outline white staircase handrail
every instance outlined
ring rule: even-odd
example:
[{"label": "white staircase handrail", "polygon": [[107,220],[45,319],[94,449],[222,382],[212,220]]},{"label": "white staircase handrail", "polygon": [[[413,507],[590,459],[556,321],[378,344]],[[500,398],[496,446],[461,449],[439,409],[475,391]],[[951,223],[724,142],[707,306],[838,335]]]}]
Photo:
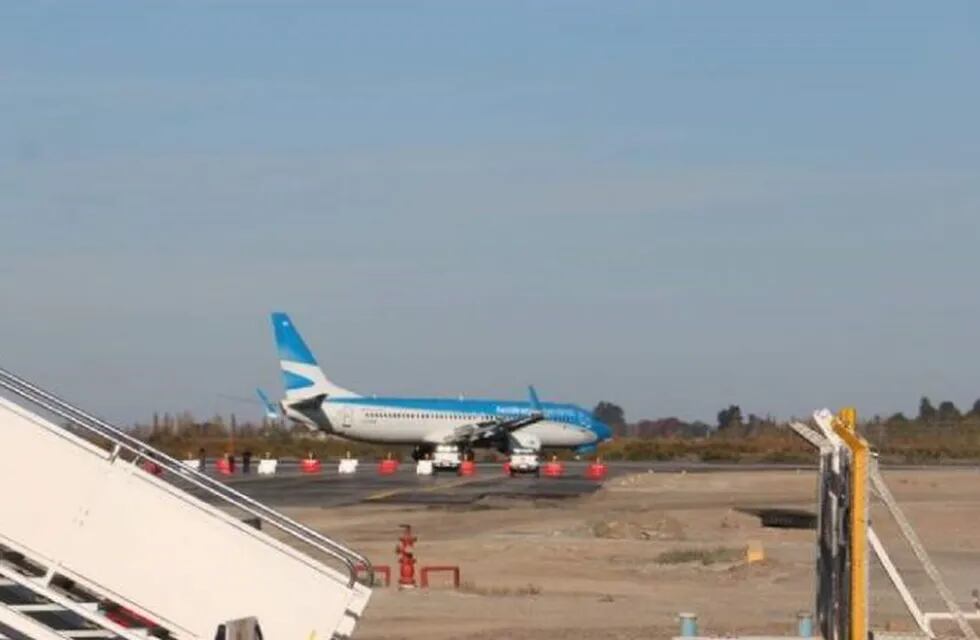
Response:
[{"label": "white staircase handrail", "polygon": [[164,453],[105,421],[96,417],[0,367],[0,387],[49,411],[68,421],[73,425],[112,442],[115,447],[114,456],[124,450],[157,464],[165,470],[181,478],[226,503],[264,521],[290,536],[338,560],[347,568],[349,588],[357,582],[359,572],[367,572],[368,585],[373,582],[373,567],[365,556],[276,511]]}]

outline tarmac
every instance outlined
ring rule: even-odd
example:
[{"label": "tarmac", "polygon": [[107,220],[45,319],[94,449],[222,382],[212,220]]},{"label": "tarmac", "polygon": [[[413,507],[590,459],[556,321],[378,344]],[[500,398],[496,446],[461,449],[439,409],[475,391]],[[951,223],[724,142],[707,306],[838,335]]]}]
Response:
[{"label": "tarmac", "polygon": [[[589,461],[566,461],[564,474],[557,478],[527,475],[511,477],[505,474],[501,463],[479,462],[475,476],[462,477],[446,472],[430,476],[418,476],[413,461],[404,461],[393,475],[379,475],[376,461],[362,461],[356,474],[342,475],[337,472],[337,460],[324,460],[321,473],[311,474],[300,472],[298,460],[281,460],[275,475],[260,475],[256,473],[258,461],[253,460],[251,474],[242,474],[240,468],[231,476],[215,474],[213,459],[208,461],[207,472],[237,490],[273,508],[302,507],[340,507],[360,504],[421,505],[468,505],[489,497],[501,499],[566,499],[592,494],[602,486],[602,482],[587,478],[585,472]],[[607,480],[624,475],[649,473],[668,474],[708,474],[734,472],[816,471],[816,465],[773,463],[715,463],[684,461],[609,461]],[[889,470],[913,470],[929,468],[921,465],[888,465]],[[188,485],[186,489],[208,500]],[[756,513],[758,517],[779,515]]]},{"label": "tarmac", "polygon": [[323,472],[315,474],[303,473],[291,465],[271,476],[262,476],[254,473],[220,477],[231,487],[273,508],[298,507],[335,507],[359,504],[471,504],[489,496],[504,498],[542,498],[559,499],[579,496],[595,492],[602,483],[585,477],[585,463],[566,464],[565,474],[558,478],[526,476],[508,477],[500,464],[480,464],[474,476],[462,477],[448,473],[425,476],[416,475],[414,463],[401,464],[397,472],[387,476],[378,474],[374,464],[365,464],[355,474],[339,475],[334,464],[324,464]]},{"label": "tarmac", "polygon": [[[561,477],[507,476],[500,463],[478,463],[475,476],[462,477],[446,472],[430,476],[416,475],[414,462],[402,463],[395,474],[386,476],[378,474],[375,462],[363,461],[356,474],[338,475],[336,461],[324,461],[322,472],[315,474],[301,473],[297,461],[281,461],[275,475],[264,476],[254,473],[257,463],[253,461],[252,473],[217,477],[235,489],[273,508],[298,507],[335,507],[359,504],[467,505],[489,497],[504,499],[567,499],[590,494],[602,487],[602,482],[587,478],[585,474],[588,461],[565,461],[565,472]],[[740,465],[682,462],[613,462],[608,465],[607,479],[622,475],[648,472],[663,473],[708,473],[738,470],[766,471],[803,469],[802,465]]]}]

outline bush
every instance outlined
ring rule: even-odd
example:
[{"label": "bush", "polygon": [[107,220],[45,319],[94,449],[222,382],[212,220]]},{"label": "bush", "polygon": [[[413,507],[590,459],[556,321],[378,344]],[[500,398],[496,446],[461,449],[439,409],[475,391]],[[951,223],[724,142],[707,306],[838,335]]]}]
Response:
[{"label": "bush", "polygon": [[734,548],[718,547],[711,549],[685,549],[673,550],[661,553],[656,558],[657,564],[672,564],[699,563],[705,566],[723,562],[728,563],[740,561],[746,557],[746,548]]}]

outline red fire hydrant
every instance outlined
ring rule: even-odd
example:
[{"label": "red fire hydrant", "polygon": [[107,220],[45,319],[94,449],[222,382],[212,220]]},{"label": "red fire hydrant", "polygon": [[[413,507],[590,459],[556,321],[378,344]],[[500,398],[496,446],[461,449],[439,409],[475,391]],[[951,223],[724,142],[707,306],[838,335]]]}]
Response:
[{"label": "red fire hydrant", "polygon": [[411,525],[400,525],[403,530],[402,534],[395,549],[398,559],[400,570],[399,580],[398,584],[399,588],[416,588],[415,567],[416,561],[412,549],[417,539],[412,533]]}]

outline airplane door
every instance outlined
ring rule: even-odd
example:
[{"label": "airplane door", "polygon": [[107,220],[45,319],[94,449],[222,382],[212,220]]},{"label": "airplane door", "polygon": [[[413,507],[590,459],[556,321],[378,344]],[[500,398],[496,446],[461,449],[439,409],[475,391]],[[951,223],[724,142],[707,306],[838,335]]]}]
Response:
[{"label": "airplane door", "polygon": [[342,415],[342,427],[346,428],[350,428],[352,424],[352,412],[350,408],[344,408]]}]

